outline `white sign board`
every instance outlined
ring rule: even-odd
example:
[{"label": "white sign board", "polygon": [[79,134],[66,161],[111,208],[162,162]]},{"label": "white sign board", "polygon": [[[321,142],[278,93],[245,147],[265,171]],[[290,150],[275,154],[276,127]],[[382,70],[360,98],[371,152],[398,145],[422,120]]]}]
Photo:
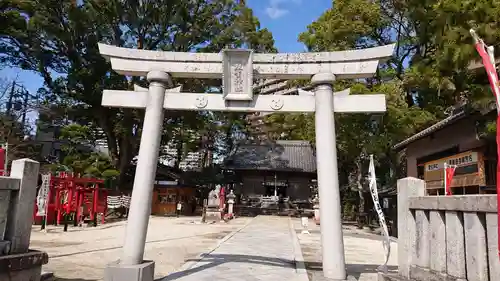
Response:
[{"label": "white sign board", "polygon": [[301,223],[303,228],[301,233],[304,234],[310,234],[309,230],[308,229],[308,217],[302,217],[301,219]]},{"label": "white sign board", "polygon": [[46,212],[48,201],[48,197],[50,185],[50,174],[45,174],[47,175],[42,175],[42,183],[39,190],[37,198],[37,204],[38,210],[36,215],[39,216],[46,216]]},{"label": "white sign board", "polygon": [[308,227],[308,219],[307,217],[303,217],[301,218],[302,226],[303,228],[307,229]]}]

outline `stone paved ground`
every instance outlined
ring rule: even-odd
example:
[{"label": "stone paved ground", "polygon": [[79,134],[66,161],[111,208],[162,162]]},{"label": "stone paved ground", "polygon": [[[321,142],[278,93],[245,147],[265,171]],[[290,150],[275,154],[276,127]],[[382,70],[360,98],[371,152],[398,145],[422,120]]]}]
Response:
[{"label": "stone paved ground", "polygon": [[201,261],[195,262],[183,270],[165,277],[162,281],[174,280],[179,281],[200,281],[211,280],[225,281],[229,280],[248,281],[273,281],[277,280],[296,281],[308,281],[306,271],[297,272],[295,268],[294,237],[292,228],[288,217],[258,216],[245,227],[230,237],[217,248],[203,257]]},{"label": "stone paved ground", "polygon": [[[54,272],[58,281],[91,281],[102,280],[105,265],[119,258],[124,237],[124,231],[125,222],[119,222],[102,225],[96,228],[70,228],[69,232],[62,232],[62,227],[49,226],[49,233],[39,232],[39,226],[34,226],[31,238],[31,248],[44,250],[50,255],[49,264],[44,267],[44,271]],[[193,224],[192,222],[199,222],[199,218],[182,217],[177,218],[151,217],[149,225],[145,255],[145,259],[151,259],[156,261],[155,268],[156,277],[159,278],[177,270],[188,260],[194,258],[200,253],[208,251],[214,247],[221,238],[245,225],[249,219],[241,218],[234,220],[227,224]]]},{"label": "stone paved ground", "polygon": [[[355,277],[359,281],[376,281],[377,277],[376,268],[384,262],[384,252],[380,235],[366,233],[351,226],[343,226],[344,238],[344,243],[346,258],[346,266],[348,275]],[[293,219],[293,224],[296,230],[301,247],[303,256],[309,277],[310,281],[323,280],[321,264],[322,257],[320,239],[320,227],[316,225],[309,219],[309,228],[310,234],[301,234],[302,227],[299,219]],[[397,243],[392,242],[391,245],[391,253],[388,265],[388,269],[392,271],[397,270]]]},{"label": "stone paved ground", "polygon": [[[211,280],[224,281],[232,280],[253,281],[283,280],[290,281],[316,281],[323,280],[321,270],[321,251],[319,227],[310,222],[310,234],[301,234],[300,220],[283,217],[260,216],[254,219],[240,218],[232,221],[228,224],[193,224],[199,218],[168,218],[152,217],[149,226],[145,258],[155,260],[155,273],[157,280],[198,281]],[[96,227],[83,229],[73,228],[65,234],[60,228],[49,227],[49,233],[39,232],[37,227],[32,231],[31,247],[49,252],[50,260],[44,270],[54,272],[58,281],[91,281],[102,280],[103,270],[106,264],[119,258],[124,232],[125,221]],[[383,250],[380,236],[359,231],[351,227],[344,227],[344,239],[348,274],[355,277],[360,281],[377,281],[375,270],[383,261]],[[394,271],[397,259],[397,244],[392,242],[392,252],[388,267]],[[295,267],[295,260],[304,260],[307,270]],[[203,259],[197,255],[205,252]]]}]

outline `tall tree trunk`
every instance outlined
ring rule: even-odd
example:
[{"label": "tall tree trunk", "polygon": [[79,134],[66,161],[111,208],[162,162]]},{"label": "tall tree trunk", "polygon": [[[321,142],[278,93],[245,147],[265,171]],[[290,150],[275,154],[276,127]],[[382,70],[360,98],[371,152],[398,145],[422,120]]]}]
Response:
[{"label": "tall tree trunk", "polygon": [[359,200],[358,211],[358,227],[361,228],[365,225],[366,221],[365,203],[364,190],[362,182],[362,174],[363,176],[362,169],[361,158],[358,158],[356,162],[357,172],[356,182]]},{"label": "tall tree trunk", "polygon": [[[132,140],[135,136],[130,132],[125,136],[118,137],[114,130],[113,126],[104,110],[100,110],[99,124],[103,131],[106,137],[108,148],[108,153],[111,159],[113,165],[119,172],[116,183],[119,189],[128,183],[128,179],[126,173],[130,167],[131,162],[137,151]],[[130,124],[130,128],[133,126]]]}]

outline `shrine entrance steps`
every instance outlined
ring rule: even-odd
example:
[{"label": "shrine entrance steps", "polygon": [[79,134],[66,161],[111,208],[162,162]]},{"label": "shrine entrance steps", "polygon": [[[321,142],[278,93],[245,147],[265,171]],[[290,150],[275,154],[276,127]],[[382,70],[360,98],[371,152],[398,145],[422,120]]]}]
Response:
[{"label": "shrine entrance steps", "polygon": [[302,254],[290,220],[282,217],[262,216],[257,216],[242,228],[225,237],[215,249],[196,260],[190,261],[179,271],[159,280],[163,281],[174,280],[178,281],[233,280],[273,281],[277,280],[298,281],[309,281],[305,269],[297,268],[295,260],[302,261]]}]

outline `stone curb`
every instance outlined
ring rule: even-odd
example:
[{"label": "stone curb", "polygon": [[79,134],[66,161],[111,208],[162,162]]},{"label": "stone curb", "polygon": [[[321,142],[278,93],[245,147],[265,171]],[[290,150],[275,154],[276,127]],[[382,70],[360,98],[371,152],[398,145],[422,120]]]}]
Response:
[{"label": "stone curb", "polygon": [[293,243],[294,263],[295,261],[296,273],[299,275],[293,280],[302,281],[309,281],[309,279],[305,265],[301,247],[300,244],[292,219],[289,217],[288,221],[290,234],[292,238]]},{"label": "stone curb", "polygon": [[196,265],[197,263],[202,261],[204,257],[212,253],[224,243],[237,233],[239,232],[248,226],[256,217],[252,218],[240,228],[230,233],[223,238],[211,249],[207,252],[205,253],[201,253],[194,258],[194,260],[185,263],[177,270],[175,272],[185,271],[190,269]]}]

